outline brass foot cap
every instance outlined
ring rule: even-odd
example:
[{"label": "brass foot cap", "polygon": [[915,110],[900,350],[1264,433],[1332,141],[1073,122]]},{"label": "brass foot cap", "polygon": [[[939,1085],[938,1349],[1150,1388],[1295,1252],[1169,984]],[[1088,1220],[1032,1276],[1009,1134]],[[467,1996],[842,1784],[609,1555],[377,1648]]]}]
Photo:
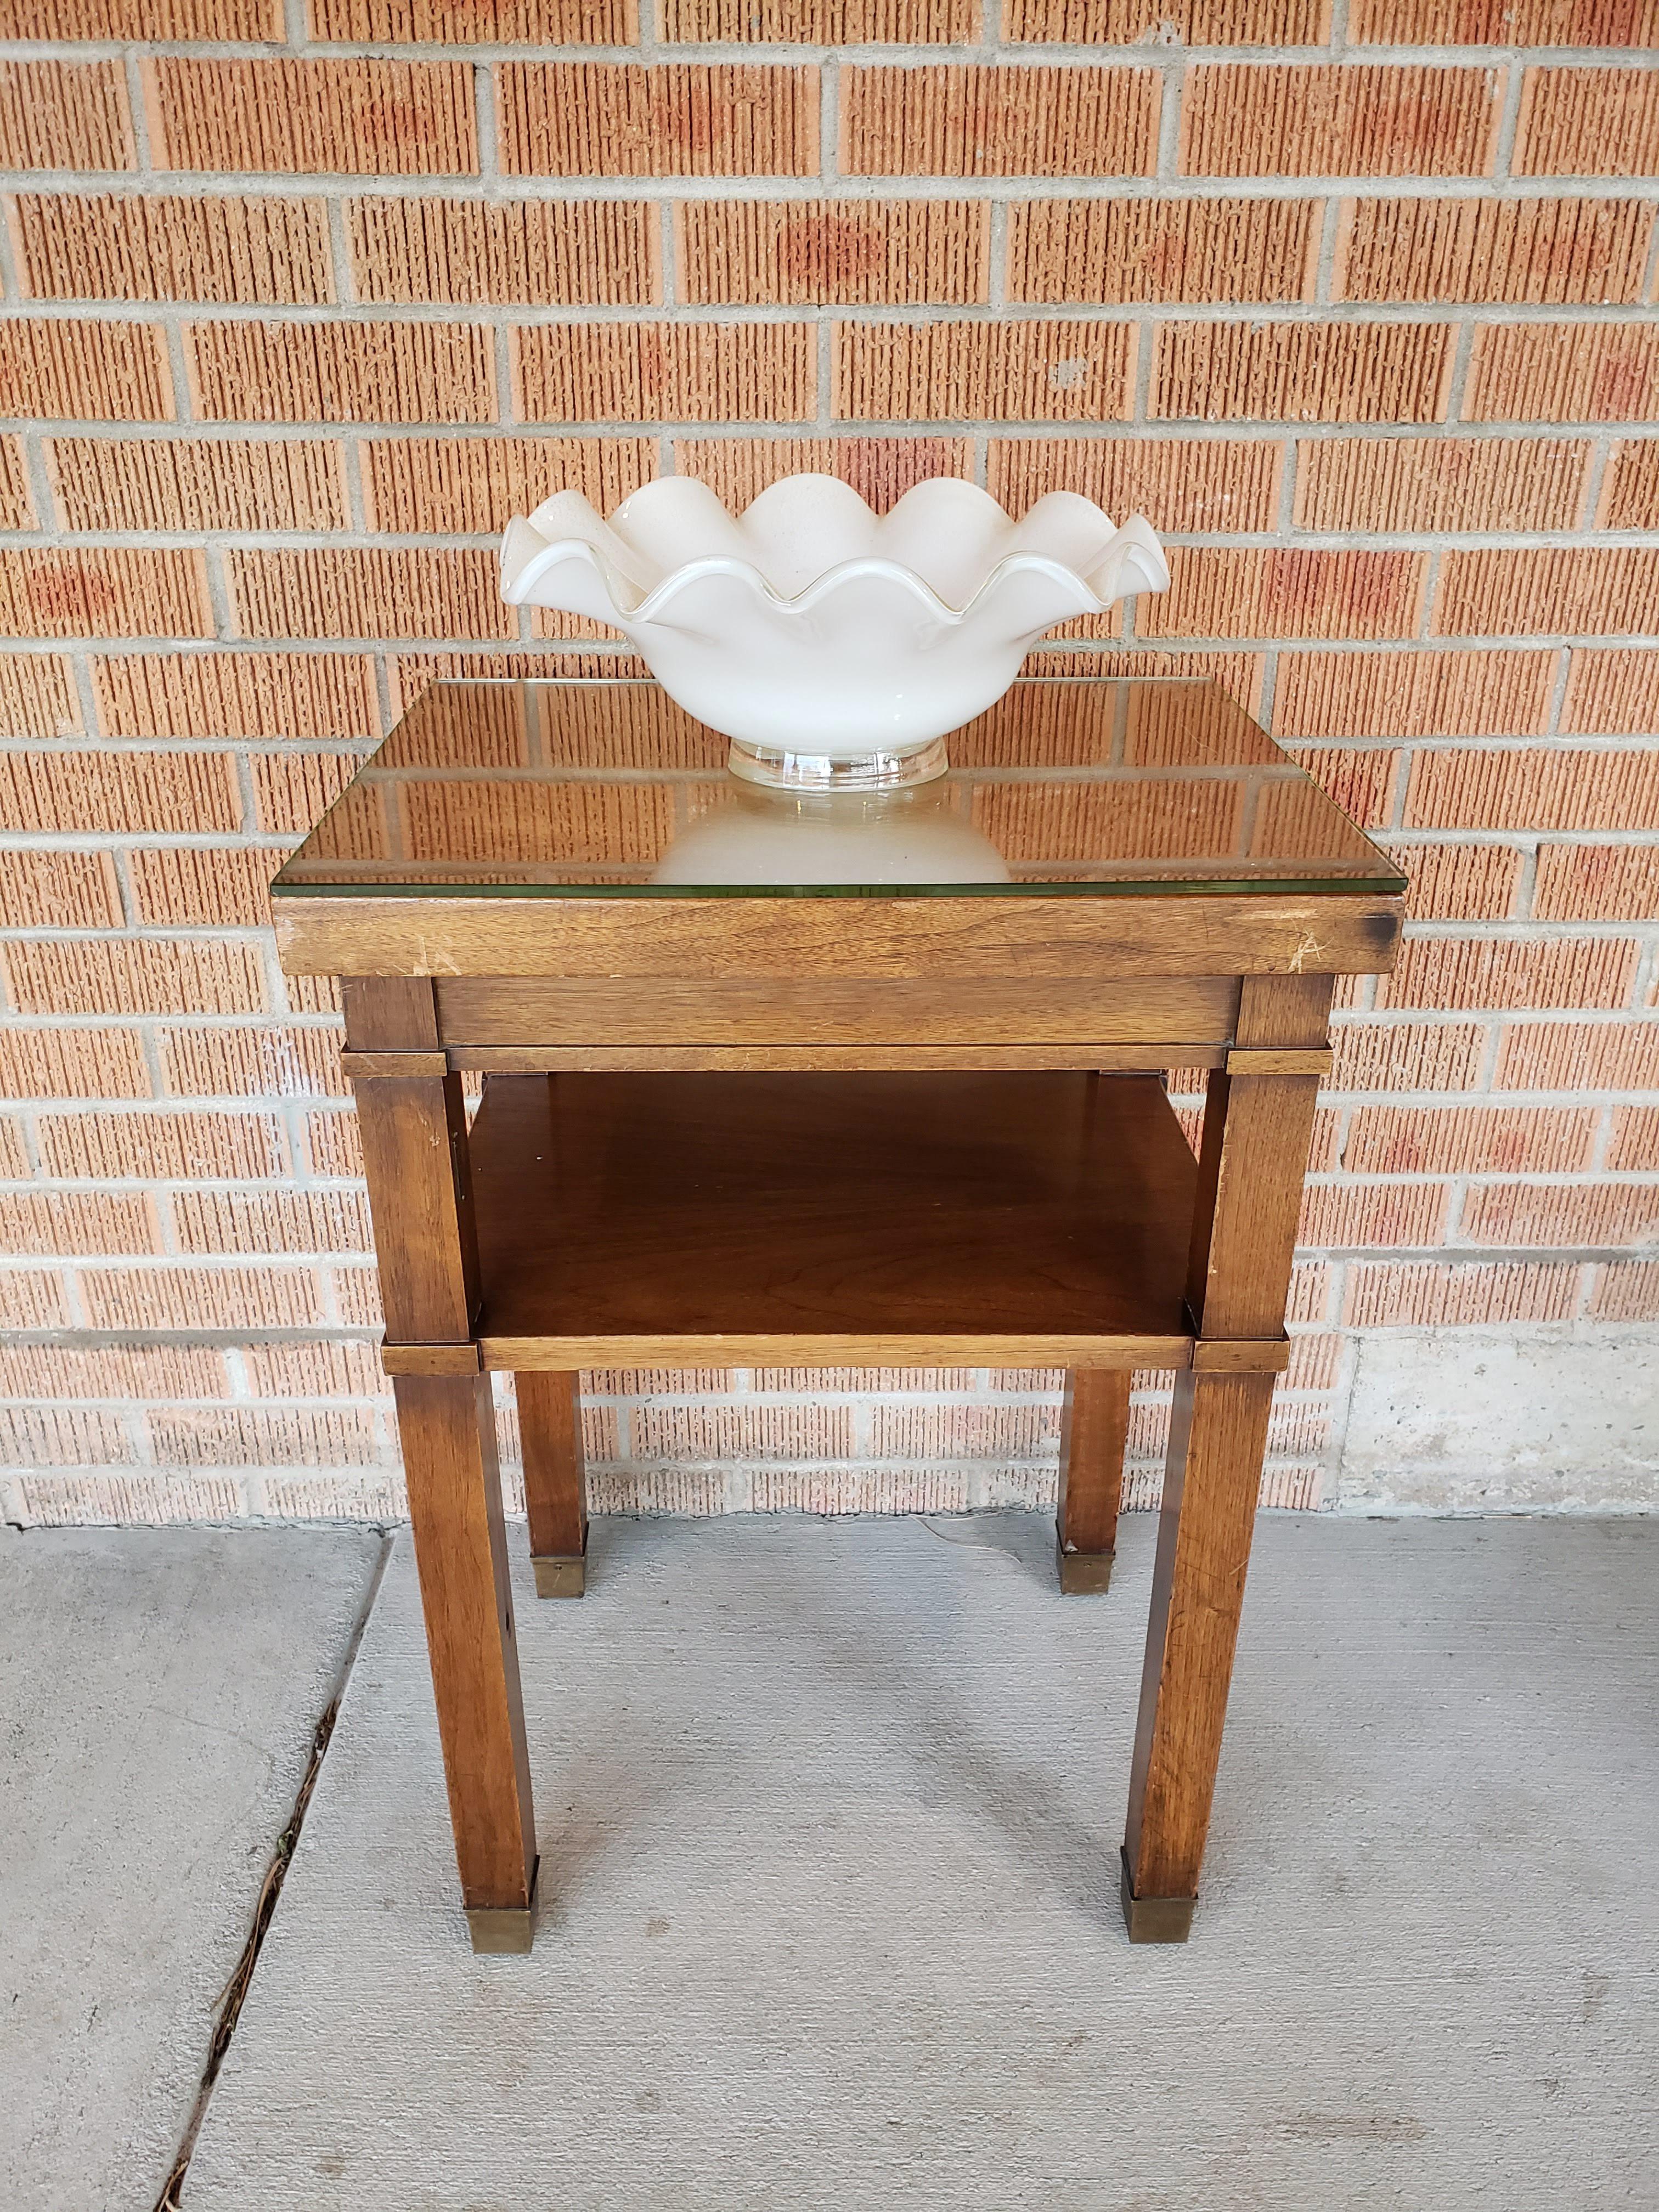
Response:
[{"label": "brass foot cap", "polygon": [[538,1597],[543,1599],[580,1598],[585,1594],[585,1554],[571,1557],[550,1556],[534,1557],[532,1560]]},{"label": "brass foot cap", "polygon": [[532,1872],[529,1904],[525,1907],[465,1907],[472,1951],[478,1954],[526,1954],[532,1950],[538,1891],[539,1862],[538,1856]]},{"label": "brass foot cap", "polygon": [[1121,1900],[1128,1937],[1132,1943],[1176,1943],[1186,1942],[1189,1937],[1196,1899],[1193,1897],[1137,1897],[1133,1890],[1126,1852],[1120,1849]]},{"label": "brass foot cap", "polygon": [[1109,1588],[1115,1554],[1111,1553],[1085,1553],[1066,1549],[1063,1543],[1057,1544],[1058,1576],[1060,1590],[1065,1595],[1104,1594]]}]

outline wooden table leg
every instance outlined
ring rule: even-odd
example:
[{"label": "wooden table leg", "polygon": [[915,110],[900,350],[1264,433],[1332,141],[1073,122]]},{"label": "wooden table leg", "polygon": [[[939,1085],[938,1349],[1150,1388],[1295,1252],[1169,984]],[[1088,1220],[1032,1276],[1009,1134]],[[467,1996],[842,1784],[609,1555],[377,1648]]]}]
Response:
[{"label": "wooden table leg", "polygon": [[489,1377],[477,1376],[396,1376],[394,1383],[426,1628],[463,1898],[475,1951],[529,1951],[532,1943],[538,1862]]},{"label": "wooden table leg", "polygon": [[1209,1820],[1255,1519],[1274,1376],[1183,1374],[1178,1377],[1154,1571],[1152,1599],[1122,1862],[1123,1906],[1132,1941],[1184,1941],[1189,1930]]},{"label": "wooden table leg", "polygon": [[531,1548],[538,1594],[540,1598],[580,1597],[584,1594],[587,1521],[578,1376],[564,1371],[533,1370],[519,1372],[516,1383]]},{"label": "wooden table leg", "polygon": [[1062,1421],[1057,1519],[1059,1582],[1063,1595],[1103,1593],[1109,1587],[1121,1504],[1132,1377],[1127,1371],[1080,1370],[1067,1372]]},{"label": "wooden table leg", "polygon": [[[395,1374],[394,1384],[422,1596],[463,1898],[475,1951],[526,1951],[532,1943],[538,1865],[490,1386],[471,1352],[471,1371]],[[349,1048],[359,1058],[353,1072],[388,1340],[405,1349],[426,1345],[463,1355],[470,1352],[479,1296],[466,1125],[459,1077],[444,1069],[429,979],[347,978],[343,988]]]},{"label": "wooden table leg", "polygon": [[[1313,1074],[1215,1072],[1208,1083],[1187,1298],[1200,1346],[1176,1383],[1121,1870],[1123,1910],[1133,1942],[1182,1942],[1189,1930],[1214,1789],[1275,1377],[1202,1357],[1206,1345],[1235,1355],[1281,1332],[1318,1086]],[[1236,1039],[1243,1052],[1297,1054],[1325,1043],[1332,986],[1329,975],[1245,977]]]}]

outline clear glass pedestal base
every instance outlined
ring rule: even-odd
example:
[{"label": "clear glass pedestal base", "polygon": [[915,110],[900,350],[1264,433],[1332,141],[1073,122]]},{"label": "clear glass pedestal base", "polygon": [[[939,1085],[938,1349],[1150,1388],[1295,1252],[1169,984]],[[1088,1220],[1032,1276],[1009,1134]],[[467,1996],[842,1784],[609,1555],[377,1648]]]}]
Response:
[{"label": "clear glass pedestal base", "polygon": [[945,773],[950,764],[943,739],[935,738],[921,748],[898,752],[878,751],[848,759],[752,746],[733,738],[727,763],[731,772],[743,781],[772,788],[803,792],[887,791],[909,787],[933,781]]}]

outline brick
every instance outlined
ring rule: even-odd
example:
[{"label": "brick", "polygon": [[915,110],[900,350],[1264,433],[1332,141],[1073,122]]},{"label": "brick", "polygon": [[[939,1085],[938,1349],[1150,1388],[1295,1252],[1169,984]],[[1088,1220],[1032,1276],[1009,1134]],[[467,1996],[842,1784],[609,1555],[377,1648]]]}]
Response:
[{"label": "brick", "polygon": [[247,441],[64,438],[46,441],[47,469],[64,528],[76,531],[326,531],[348,526],[343,447],[327,441]]},{"label": "brick", "polygon": [[1559,656],[1553,653],[1502,650],[1487,652],[1281,654],[1274,699],[1273,727],[1276,735],[1351,737],[1538,733],[1545,727]]},{"label": "brick", "polygon": [[1354,820],[1368,827],[1387,826],[1393,818],[1400,756],[1395,750],[1319,748],[1298,748],[1293,757],[1325,793]]},{"label": "brick", "polygon": [[306,1147],[312,1172],[319,1176],[362,1178],[363,1163],[356,1112],[330,1110],[313,1113],[305,1116]]},{"label": "brick", "polygon": [[1476,1187],[1468,1193],[1463,1208],[1463,1234],[1474,1243],[1566,1248],[1607,1247],[1651,1241],[1659,1232],[1659,1185],[1607,1181],[1592,1186],[1516,1182]]},{"label": "brick", "polygon": [[1408,635],[1416,626],[1423,591],[1425,556],[1403,552],[1325,551],[1291,549],[1175,548],[1169,550],[1171,584],[1165,595],[1141,598],[1135,605],[1136,628],[1143,635],[1175,636],[1378,637]]},{"label": "brick", "polygon": [[0,413],[21,418],[100,419],[117,421],[162,420],[173,415],[173,395],[162,334],[155,325],[97,320],[58,321],[7,318],[0,322]]},{"label": "brick", "polygon": [[1659,1090],[1659,1021],[1599,1023],[1565,1021],[1510,1024],[1504,1027],[1494,1082],[1498,1090],[1527,1091]]},{"label": "brick", "polygon": [[1562,714],[1561,729],[1574,734],[1597,735],[1646,734],[1659,719],[1659,652],[1650,648],[1574,648],[1569,656],[1569,673]]},{"label": "brick", "polygon": [[371,1251],[372,1248],[366,1195],[360,1191],[232,1191],[182,1190],[171,1193],[170,1204],[180,1251],[191,1255],[253,1253]]},{"label": "brick", "polygon": [[1460,0],[1450,9],[1441,0],[1355,0],[1348,36],[1357,43],[1472,46],[1475,45],[1565,46],[1652,45],[1659,35],[1659,15],[1651,0]]},{"label": "brick", "polygon": [[674,469],[707,482],[732,511],[738,511],[784,475],[809,471],[834,475],[850,483],[876,512],[884,513],[917,483],[937,476],[968,476],[972,472],[972,447],[966,439],[843,437],[818,439],[675,441]]},{"label": "brick", "polygon": [[[136,148],[128,106],[125,75],[120,61],[7,60],[0,63],[0,166],[10,170],[59,169],[83,172],[132,170],[137,165]],[[58,15],[55,6],[42,10],[49,17]],[[55,28],[46,35],[62,36]]]},{"label": "brick", "polygon": [[29,1257],[149,1253],[159,1248],[159,1227],[153,1202],[145,1194],[96,1191],[0,1194],[0,1249]]},{"label": "brick", "polygon": [[943,1461],[966,1459],[1021,1460],[1052,1457],[1057,1450],[1060,1425],[1059,1403],[1032,1404],[970,1405],[910,1401],[878,1403],[872,1410],[871,1449],[878,1458]]},{"label": "brick", "polygon": [[1194,46],[1221,45],[1290,46],[1325,43],[1330,32],[1329,0],[1004,0],[1003,34],[1007,40],[1060,43],[1139,45],[1157,39]]},{"label": "brick", "polygon": [[137,1474],[120,1476],[21,1478],[15,1486],[27,1523],[42,1526],[158,1526],[191,1522],[223,1522],[246,1517],[248,1504],[235,1484],[220,1478],[189,1480]]},{"label": "brick", "polygon": [[15,1330],[61,1328],[70,1325],[64,1274],[55,1268],[0,1268],[0,1329]]},{"label": "brick", "polygon": [[635,1458],[704,1462],[742,1456],[764,1459],[849,1458],[854,1447],[849,1407],[821,1402],[796,1404],[761,1401],[732,1404],[708,1401],[665,1407],[652,1403],[635,1404],[630,1417]]},{"label": "brick", "polygon": [[[258,757],[252,762],[257,826],[263,830],[301,835],[308,830],[337,797],[362,763],[356,754],[279,753]],[[291,984],[304,979],[289,979]]]},{"label": "brick", "polygon": [[0,1032],[0,1096],[20,1098],[96,1097],[106,1098],[148,1097],[152,1090],[139,1032],[125,1029],[23,1028],[13,1024]]},{"label": "brick", "polygon": [[78,731],[81,719],[67,659],[59,655],[34,653],[0,653],[0,733],[34,737],[67,736]]},{"label": "brick", "polygon": [[1283,448],[1277,441],[1081,438],[991,441],[988,456],[988,489],[1016,516],[1052,489],[1079,491],[1118,519],[1142,512],[1158,530],[1167,532],[1267,531],[1276,517]]},{"label": "brick", "polygon": [[184,1179],[268,1176],[283,1174],[289,1164],[281,1125],[275,1116],[246,1111],[216,1109],[190,1111],[169,1110],[72,1114],[41,1113],[37,1121],[43,1166],[53,1176],[103,1181],[158,1176]]},{"label": "brick", "polygon": [[253,738],[379,737],[380,727],[371,661],[361,655],[242,653],[136,655],[94,659],[93,683],[100,729],[106,735]]},{"label": "brick", "polygon": [[0,817],[15,830],[27,832],[131,832],[162,834],[237,829],[241,823],[234,763],[228,754],[114,750],[18,751],[0,754]]},{"label": "brick", "polygon": [[10,204],[9,221],[23,295],[46,299],[188,300],[219,303],[319,305],[334,298],[326,204],[318,199],[288,201],[264,197],[203,198],[60,193],[21,196]]},{"label": "brick", "polygon": [[466,64],[369,59],[219,59],[155,58],[140,63],[154,160],[160,169],[234,173],[424,174],[476,174],[479,167],[471,70]]},{"label": "brick", "polygon": [[51,1407],[24,1409],[11,1407],[0,1413],[0,1463],[22,1467],[78,1466],[131,1462],[137,1458],[137,1446],[119,1414],[93,1410]]},{"label": "brick", "polygon": [[1011,301],[1032,303],[1160,301],[1291,301],[1313,298],[1318,252],[1319,206],[1315,201],[1279,199],[1080,201],[1043,201],[1013,206],[1009,212],[1006,293]]},{"label": "brick", "polygon": [[376,1346],[355,1341],[319,1341],[312,1343],[250,1345],[241,1352],[252,1391],[260,1398],[383,1397],[391,1395],[389,1382],[383,1373]]},{"label": "brick", "polygon": [[1442,1182],[1362,1186],[1310,1183],[1306,1190],[1297,1235],[1299,1246],[1347,1250],[1388,1247],[1413,1249],[1437,1245],[1443,1241],[1449,1186]]},{"label": "brick", "polygon": [[0,34],[9,38],[74,40],[275,41],[284,37],[282,0],[7,0],[0,16]]},{"label": "brick", "polygon": [[1659,1108],[1617,1109],[1612,1115],[1612,1132],[1606,1164],[1610,1170],[1618,1171],[1653,1172],[1659,1169]]},{"label": "brick", "polygon": [[1297,527],[1315,531],[1422,532],[1564,530],[1581,526],[1591,447],[1584,441],[1454,437],[1305,440],[1297,443],[1294,519]]},{"label": "brick", "polygon": [[11,943],[3,951],[14,1007],[24,1013],[84,1015],[162,1013],[230,1013],[263,1011],[264,1003],[262,964],[257,948],[240,943],[185,940],[81,940],[51,943]]},{"label": "brick", "polygon": [[1659,331],[1649,325],[1604,324],[1514,324],[1480,326],[1473,334],[1463,414],[1467,420],[1565,422],[1659,419]]},{"label": "brick", "polygon": [[801,421],[813,415],[817,402],[811,325],[805,323],[751,325],[738,331],[714,324],[547,325],[510,332],[515,411],[523,422],[618,424],[622,422]]},{"label": "brick", "polygon": [[844,69],[841,76],[839,165],[845,174],[970,176],[1151,176],[1156,167],[1161,81],[1156,70],[1123,67],[926,64]]},{"label": "brick", "polygon": [[1093,322],[909,323],[909,325],[841,324],[834,326],[835,415],[860,420],[1078,421],[1128,420],[1136,337],[1133,325]]},{"label": "brick", "polygon": [[600,676],[646,677],[649,672],[641,659],[602,641],[591,649],[480,652],[424,650],[388,655],[388,687],[393,715],[400,716],[437,681],[519,681],[559,678],[589,678]]},{"label": "brick", "polygon": [[1431,626],[1436,634],[1511,635],[1556,630],[1592,635],[1659,629],[1659,547],[1591,547],[1449,551],[1443,557]]},{"label": "brick", "polygon": [[1332,1390],[1338,1385],[1344,1340],[1336,1334],[1316,1335],[1292,1335],[1290,1346],[1290,1363],[1285,1376],[1284,1387],[1288,1389]]},{"label": "brick", "polygon": [[62,549],[15,548],[0,551],[0,629],[15,636],[63,637],[211,636],[213,625],[203,556],[198,550],[103,547]]},{"label": "brick", "polygon": [[226,1407],[210,1411],[151,1413],[148,1418],[153,1452],[163,1465],[191,1468],[297,1464],[305,1466],[374,1465],[382,1455],[376,1420],[370,1410]]},{"label": "brick", "polygon": [[337,1028],[288,1026],[255,1029],[190,1028],[166,1030],[159,1039],[162,1086],[170,1094],[193,1097],[232,1095],[289,1097],[346,1095],[347,1085],[339,1066],[343,1032]]},{"label": "brick", "polygon": [[1610,454],[1595,517],[1597,527],[1659,532],[1659,439],[1616,441]]},{"label": "brick", "polygon": [[1581,1173],[1591,1165],[1600,1109],[1505,1106],[1428,1107],[1415,1105],[1361,1107],[1353,1115],[1340,1164],[1353,1175],[1458,1175],[1521,1171]]},{"label": "brick", "polygon": [[1158,331],[1149,413],[1155,419],[1430,422],[1446,417],[1451,357],[1451,330],[1449,325],[1289,323],[1212,324],[1198,322],[1164,325]]},{"label": "brick", "polygon": [[1328,1086],[1334,1091],[1414,1091],[1454,1092],[1477,1088],[1485,1052],[1486,1031],[1475,1024],[1339,1023],[1333,1030],[1334,1063]]},{"label": "brick", "polygon": [[525,301],[535,305],[625,305],[660,301],[662,287],[658,212],[649,203],[614,201],[489,203],[437,198],[355,200],[348,208],[347,234],[356,296],[369,302],[433,301],[457,306]]},{"label": "brick", "polygon": [[1659,920],[1659,847],[1647,846],[1635,848],[1545,844],[1539,849],[1532,908],[1538,919],[1565,921]]},{"label": "brick", "polygon": [[1623,1007],[1628,1003],[1639,949],[1629,939],[1530,939],[1509,937],[1494,939],[1419,938],[1406,941],[1395,971],[1376,983],[1378,1007],[1491,1008]]},{"label": "brick", "polygon": [[0,1395],[24,1399],[69,1400],[224,1398],[229,1395],[229,1378],[223,1354],[206,1348],[166,1345],[151,1346],[84,1347],[58,1346],[0,1346]]},{"label": "brick", "polygon": [[644,438],[532,439],[530,438],[391,439],[366,441],[359,448],[368,527],[374,531],[466,534],[498,534],[514,514],[524,514],[557,489],[578,489],[605,514],[655,475],[656,442]]},{"label": "brick", "polygon": [[[1649,176],[1659,170],[1659,80],[1650,68],[1544,66],[1524,70],[1511,170],[1516,175]],[[1649,6],[1645,37],[1628,43],[1651,46],[1659,42],[1659,12]],[[1553,43],[1591,43],[1588,40],[1550,41]]]},{"label": "brick", "polygon": [[1363,301],[1456,301],[1639,303],[1654,218],[1651,205],[1642,201],[1532,198],[1502,200],[1364,199],[1343,203],[1333,297]]},{"label": "brick", "polygon": [[1516,914],[1522,869],[1522,854],[1515,847],[1487,844],[1439,843],[1420,845],[1390,842],[1388,849],[1411,884],[1407,896],[1408,915],[1418,921],[1498,920],[1510,919]]},{"label": "brick", "polygon": [[0,1177],[11,1181],[21,1181],[30,1176],[33,1171],[23,1142],[20,1116],[14,1114],[0,1115]]},{"label": "brick", "polygon": [[122,919],[121,897],[112,854],[39,849],[0,849],[0,910],[7,927],[21,929],[94,928],[118,927]]},{"label": "brick", "polygon": [[483,550],[358,548],[231,552],[226,563],[240,630],[252,637],[511,637],[517,632],[516,613],[501,601],[497,561]]},{"label": "brick", "polygon": [[343,1000],[338,979],[331,976],[289,976],[282,979],[281,989],[284,996],[284,1010],[295,1015],[325,1014],[339,1018],[343,1012]]},{"label": "brick", "polygon": [[916,200],[898,202],[691,202],[673,210],[680,292],[690,304],[971,304],[989,299],[990,210],[981,204]]},{"label": "brick", "polygon": [[787,44],[854,46],[881,43],[916,44],[963,44],[973,42],[981,33],[978,0],[665,0],[659,17],[661,39],[674,43],[733,43],[750,41]]},{"label": "brick", "polygon": [[21,439],[9,436],[0,437],[0,528],[21,531],[33,530],[39,526],[28,485],[27,465]]},{"label": "brick", "polygon": [[188,325],[184,335],[196,412],[206,419],[274,422],[489,422],[497,419],[493,360],[489,330],[476,324],[290,324],[261,321]]},{"label": "brick", "polygon": [[817,68],[681,63],[650,67],[629,62],[499,63],[494,71],[501,167],[507,175],[622,177],[812,175],[819,169]]},{"label": "brick", "polygon": [[1477,1327],[1523,1322],[1571,1320],[1576,1311],[1582,1270],[1577,1263],[1410,1265],[1360,1263],[1349,1267],[1344,1321],[1350,1328]]},{"label": "brick", "polygon": [[1454,750],[1418,753],[1408,781],[1405,817],[1407,826],[1534,830],[1659,829],[1659,750],[1599,750],[1589,747],[1555,746],[1490,751]]},{"label": "brick", "polygon": [[267,927],[271,921],[267,887],[283,855],[262,848],[196,847],[139,849],[126,856],[140,922],[157,926],[189,927]]},{"label": "brick", "polygon": [[179,1265],[82,1269],[78,1281],[89,1325],[98,1328],[223,1329],[315,1327],[324,1319],[320,1287],[315,1273],[308,1267],[276,1262],[263,1266],[220,1267]]},{"label": "brick", "polygon": [[1595,1271],[1596,1279],[1589,1309],[1595,1319],[1607,1321],[1650,1321],[1659,1318],[1659,1261],[1614,1262]]},{"label": "brick", "polygon": [[422,44],[465,43],[634,45],[639,40],[636,0],[307,0],[309,35],[316,42]]},{"label": "brick", "polygon": [[[750,1370],[750,1387],[757,1392],[820,1395],[842,1393],[945,1391],[969,1392],[975,1387],[973,1370],[941,1368],[762,1368]],[[998,1374],[994,1388],[1043,1389],[1056,1396],[1064,1382],[1063,1374],[1057,1373],[1052,1381],[1043,1370],[1005,1370]],[[661,1379],[662,1370],[623,1370],[613,1378],[618,1393],[672,1388]],[[731,1375],[717,1370],[691,1370],[696,1389],[719,1393],[730,1391],[734,1386]]]},{"label": "brick", "polygon": [[1486,174],[1492,166],[1503,85],[1497,72],[1479,69],[1391,64],[1202,64],[1188,67],[1182,106],[1180,167],[1182,173],[1200,175],[1442,176]]}]

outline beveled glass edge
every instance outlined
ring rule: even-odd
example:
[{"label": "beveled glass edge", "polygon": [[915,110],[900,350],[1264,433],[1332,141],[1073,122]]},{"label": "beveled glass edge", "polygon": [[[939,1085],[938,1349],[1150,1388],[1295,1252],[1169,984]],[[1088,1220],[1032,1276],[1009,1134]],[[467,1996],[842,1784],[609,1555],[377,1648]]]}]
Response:
[{"label": "beveled glass edge", "polygon": [[271,897],[529,899],[578,898],[672,899],[697,898],[830,898],[868,899],[1060,897],[1311,896],[1403,896],[1410,878],[1396,874],[1388,876],[1121,879],[1099,884],[1036,880],[993,884],[517,884],[283,883],[280,876],[269,885]]}]

